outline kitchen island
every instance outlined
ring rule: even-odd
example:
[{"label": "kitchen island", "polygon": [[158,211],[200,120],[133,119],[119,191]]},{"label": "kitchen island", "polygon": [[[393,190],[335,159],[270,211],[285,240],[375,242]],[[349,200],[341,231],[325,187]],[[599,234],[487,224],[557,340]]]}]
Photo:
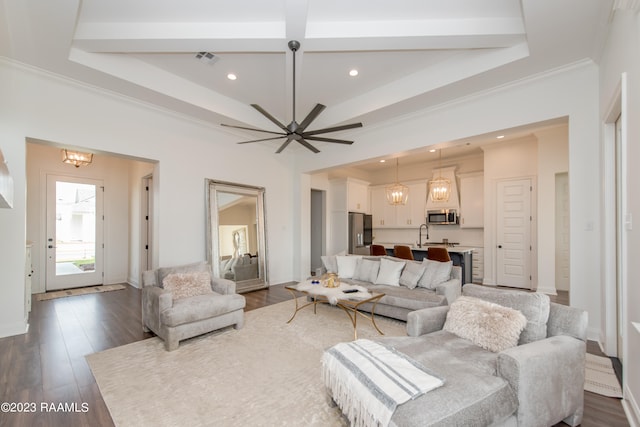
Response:
[{"label": "kitchen island", "polygon": [[[461,246],[454,246],[437,243],[431,244],[423,244],[421,248],[414,245],[410,245],[413,256],[415,260],[422,261],[426,256],[429,247],[443,247],[447,249],[454,265],[462,267],[462,284],[468,283],[472,283],[472,274],[473,270],[472,257],[473,247]],[[395,244],[379,243],[384,246],[388,255],[393,256]],[[402,243],[398,243],[399,245],[403,245]]]}]

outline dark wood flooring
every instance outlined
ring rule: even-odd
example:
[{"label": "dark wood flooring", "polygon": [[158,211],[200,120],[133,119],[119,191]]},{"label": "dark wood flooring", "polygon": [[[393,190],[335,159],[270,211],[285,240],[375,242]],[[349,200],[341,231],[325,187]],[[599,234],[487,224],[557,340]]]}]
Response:
[{"label": "dark wood flooring", "polygon": [[[33,301],[29,330],[27,334],[0,339],[0,402],[14,403],[13,409],[21,412],[0,412],[0,426],[54,426],[77,427],[93,426],[113,426],[112,420],[85,359],[85,355],[145,339],[152,335],[142,332],[140,316],[141,290],[128,286],[124,290],[56,299],[48,301]],[[608,427],[629,426],[619,400],[585,392],[585,414],[582,426]],[[283,288],[284,284],[245,294],[248,311],[291,299],[291,294]],[[589,352],[601,354],[597,344],[590,341],[588,348]]]}]

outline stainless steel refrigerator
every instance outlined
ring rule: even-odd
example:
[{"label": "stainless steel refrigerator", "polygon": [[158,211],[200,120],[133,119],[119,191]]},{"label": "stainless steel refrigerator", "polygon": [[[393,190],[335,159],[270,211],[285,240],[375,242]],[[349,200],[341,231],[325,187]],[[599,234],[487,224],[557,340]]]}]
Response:
[{"label": "stainless steel refrigerator", "polygon": [[350,212],[349,215],[349,244],[348,253],[352,254],[369,255],[369,247],[372,242],[372,215],[360,213]]}]

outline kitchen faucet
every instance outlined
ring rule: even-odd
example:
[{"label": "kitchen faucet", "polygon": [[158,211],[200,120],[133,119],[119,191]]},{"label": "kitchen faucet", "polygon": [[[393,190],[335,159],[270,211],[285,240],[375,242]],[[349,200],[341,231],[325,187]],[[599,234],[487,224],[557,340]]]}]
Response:
[{"label": "kitchen faucet", "polygon": [[418,247],[421,248],[422,246],[422,233],[421,231],[423,226],[425,227],[426,233],[426,237],[427,241],[429,238],[428,229],[428,225],[426,224],[421,224],[419,228],[419,232]]}]

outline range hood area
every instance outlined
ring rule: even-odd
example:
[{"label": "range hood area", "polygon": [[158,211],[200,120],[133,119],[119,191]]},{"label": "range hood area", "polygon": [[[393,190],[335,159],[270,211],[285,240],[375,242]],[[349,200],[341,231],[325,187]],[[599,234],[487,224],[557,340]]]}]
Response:
[{"label": "range hood area", "polygon": [[456,166],[444,168],[434,170],[433,179],[441,177],[449,180],[451,184],[451,191],[449,199],[447,202],[436,202],[432,201],[430,196],[427,196],[426,206],[426,210],[442,210],[444,209],[449,210],[453,209],[457,211],[459,215],[460,207],[459,196],[455,172]]}]

